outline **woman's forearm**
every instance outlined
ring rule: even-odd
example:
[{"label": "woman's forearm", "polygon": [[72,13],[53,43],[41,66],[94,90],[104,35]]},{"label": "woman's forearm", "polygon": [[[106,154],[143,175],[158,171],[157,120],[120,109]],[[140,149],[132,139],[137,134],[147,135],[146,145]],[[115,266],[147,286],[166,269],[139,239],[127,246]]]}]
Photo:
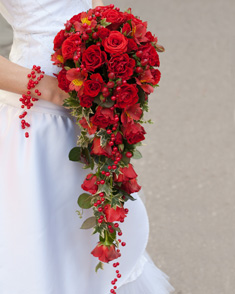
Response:
[{"label": "woman's forearm", "polygon": [[[27,76],[31,71],[31,69],[21,66],[1,56],[0,57],[0,89],[11,92],[21,95],[26,94],[28,90],[27,86],[29,79]],[[58,82],[56,78],[48,75],[44,75],[44,78],[40,81],[36,87],[42,94],[39,98],[36,94],[31,96],[41,99],[54,103],[61,105],[60,100],[64,98],[65,94],[62,90],[58,88]],[[33,95],[33,88],[31,91]],[[43,71],[43,67],[41,70]]]},{"label": "woman's forearm", "polygon": [[104,4],[102,0],[92,0],[92,7],[95,8],[97,6],[104,6]]}]

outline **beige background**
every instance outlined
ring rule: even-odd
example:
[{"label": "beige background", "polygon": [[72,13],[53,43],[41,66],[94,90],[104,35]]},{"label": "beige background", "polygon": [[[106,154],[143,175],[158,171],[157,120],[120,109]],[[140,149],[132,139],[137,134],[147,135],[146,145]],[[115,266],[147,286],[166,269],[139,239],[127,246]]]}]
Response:
[{"label": "beige background", "polygon": [[[162,78],[159,88],[150,97],[150,116],[156,123],[145,127],[148,133],[145,143],[148,145],[141,147],[144,159],[134,162],[144,192],[151,225],[151,235],[149,240],[148,249],[158,267],[168,274],[177,294],[235,294],[235,234],[234,230],[235,216],[235,154],[234,96],[235,48],[235,0],[144,0],[120,0],[113,3],[120,5],[121,9],[132,7],[133,13],[148,21],[150,30],[158,36],[160,44],[165,46],[167,52],[160,54]],[[10,42],[10,35],[5,29],[1,20],[1,53],[5,50],[2,45]],[[105,0],[105,5],[112,2]]]}]

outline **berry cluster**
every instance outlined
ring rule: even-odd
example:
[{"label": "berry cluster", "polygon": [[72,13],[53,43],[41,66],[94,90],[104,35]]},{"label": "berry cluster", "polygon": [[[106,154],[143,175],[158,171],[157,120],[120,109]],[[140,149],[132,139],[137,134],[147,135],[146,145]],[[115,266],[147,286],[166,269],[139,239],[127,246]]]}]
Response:
[{"label": "berry cluster", "polygon": [[[29,73],[27,76],[29,79],[27,86],[28,92],[27,90],[27,94],[23,94],[21,98],[19,98],[19,101],[22,103],[21,108],[23,109],[25,108],[30,109],[33,105],[32,101],[33,102],[38,101],[38,98],[33,98],[30,90],[36,87],[41,79],[44,77],[44,71],[41,71],[41,67],[39,66],[33,65],[30,75]],[[24,119],[27,114],[27,111],[24,111],[19,117],[21,120],[21,128],[24,129],[27,127],[30,127],[30,125],[27,121],[26,123],[25,119]],[[34,90],[34,91],[37,96],[41,96],[41,92],[37,89]],[[25,137],[27,138],[29,137],[29,133],[27,132],[25,132]],[[38,77],[37,75],[38,73]]]}]

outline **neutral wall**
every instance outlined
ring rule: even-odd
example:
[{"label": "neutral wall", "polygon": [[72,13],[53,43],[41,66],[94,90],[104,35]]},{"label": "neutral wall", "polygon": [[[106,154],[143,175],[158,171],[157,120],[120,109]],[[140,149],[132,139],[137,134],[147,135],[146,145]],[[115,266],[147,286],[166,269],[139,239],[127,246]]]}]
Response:
[{"label": "neutral wall", "polygon": [[[150,97],[150,117],[155,121],[155,125],[147,125],[146,146],[140,147],[144,158],[134,162],[144,192],[151,225],[151,234],[147,248],[158,267],[168,274],[177,294],[232,294],[235,290],[235,231],[235,182],[235,136],[234,113],[234,93],[235,39],[234,35],[235,19],[235,0],[146,0],[104,1],[119,5],[122,9],[132,7],[134,14],[148,21],[150,30],[158,36],[160,44],[165,46],[167,52],[160,54],[162,78],[160,86]],[[2,41],[2,20],[1,23],[1,43]],[[7,32],[4,36],[9,36]]]}]

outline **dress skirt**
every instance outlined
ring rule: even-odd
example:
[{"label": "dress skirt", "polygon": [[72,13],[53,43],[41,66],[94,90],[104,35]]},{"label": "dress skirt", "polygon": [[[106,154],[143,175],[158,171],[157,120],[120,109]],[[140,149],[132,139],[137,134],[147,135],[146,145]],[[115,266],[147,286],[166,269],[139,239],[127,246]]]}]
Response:
[{"label": "dress skirt", "polygon": [[[76,212],[79,208],[77,204],[78,196],[82,193],[81,184],[89,171],[83,169],[80,163],[70,161],[68,157],[69,152],[76,144],[80,130],[74,119],[66,109],[41,99],[35,102],[33,107],[29,111],[25,119],[31,126],[23,131],[19,115],[23,112],[21,108],[20,95],[0,90],[0,294],[109,294],[112,287],[111,282],[116,276],[115,269],[111,263],[104,265],[104,270],[99,270],[96,274],[94,269],[99,260],[89,254],[98,242],[98,234],[92,235],[92,230],[81,230],[80,226],[85,219],[93,214],[91,210],[84,210],[82,219]],[[168,276],[156,267],[146,251],[149,233],[149,223],[146,209],[139,195],[135,192],[136,201],[127,201],[126,206],[130,210],[124,223],[120,224],[126,246],[121,248],[121,257],[117,260],[120,264],[118,269],[122,275],[116,284],[118,294],[165,294],[172,293],[174,289],[168,281]],[[25,130],[29,132],[29,138],[24,137]]]}]

